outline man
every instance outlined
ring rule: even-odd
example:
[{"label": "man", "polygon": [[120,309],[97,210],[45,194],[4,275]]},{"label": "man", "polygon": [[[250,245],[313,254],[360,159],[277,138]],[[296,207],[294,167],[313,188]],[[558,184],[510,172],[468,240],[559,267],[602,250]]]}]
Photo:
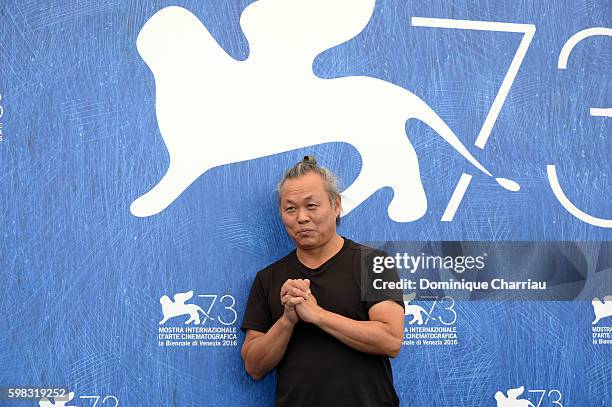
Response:
[{"label": "man", "polygon": [[[252,286],[241,328],[247,332],[242,352],[246,370],[256,381],[275,368],[277,373],[276,406],[398,406],[399,401],[393,386],[389,357],[395,357],[401,349],[404,325],[404,313],[401,291],[382,291],[372,292],[368,267],[371,258],[380,253],[342,237],[335,232],[341,209],[341,199],[335,178],[328,170],[317,165],[310,155],[287,172],[279,184],[279,208],[285,228],[296,245],[296,250],[258,273]],[[397,279],[394,268],[382,277]]]}]

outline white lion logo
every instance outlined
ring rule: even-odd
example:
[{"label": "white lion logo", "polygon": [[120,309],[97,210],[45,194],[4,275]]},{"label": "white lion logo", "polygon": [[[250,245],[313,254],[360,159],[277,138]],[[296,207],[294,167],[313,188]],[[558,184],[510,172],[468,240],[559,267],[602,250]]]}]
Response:
[{"label": "white lion logo", "polygon": [[603,301],[601,301],[597,298],[594,298],[592,302],[593,307],[595,316],[595,320],[591,323],[594,325],[598,323],[602,319],[607,317],[612,316],[612,295],[608,295],[610,296],[605,296]]},{"label": "white lion logo", "polygon": [[507,390],[508,396],[507,398],[501,391],[496,392],[495,397],[496,402],[497,400],[497,407],[534,407],[530,400],[524,399],[518,399],[518,397],[522,395],[524,391],[524,386],[520,387],[515,389],[511,389]]},{"label": "white lion logo", "polygon": [[214,319],[208,316],[203,310],[202,308],[195,304],[185,304],[185,302],[193,297],[193,291],[182,293],[178,293],[174,295],[174,302],[166,295],[164,295],[159,299],[162,307],[163,319],[158,323],[161,325],[168,321],[168,319],[178,316],[185,315],[189,315],[190,318],[184,324],[189,324],[192,322],[197,325],[201,324],[199,315],[200,311],[206,318]]},{"label": "white lion logo", "polygon": [[427,315],[430,319],[434,320],[437,318],[432,317],[425,309],[418,305],[413,304],[409,304],[416,296],[416,292],[412,292],[414,293],[409,294],[404,297],[405,311],[405,315],[411,315],[413,319],[409,323],[410,326],[416,322],[419,326],[423,324],[423,314]]},{"label": "white lion logo", "polygon": [[39,402],[39,407],[76,407],[74,406],[68,406],[65,404],[71,401],[72,401],[75,396],[75,392],[70,392],[67,399],[66,400],[64,395],[64,397],[56,397],[55,396],[53,404],[48,398],[42,398]]},{"label": "white lion logo", "polygon": [[[357,178],[343,193],[344,216],[381,188],[389,185],[395,192],[388,208],[390,218],[399,222],[413,221],[425,215],[427,203],[420,177],[417,155],[405,132],[406,120],[413,118],[423,121],[482,172],[491,175],[470,153],[443,120],[419,97],[399,86],[374,78],[362,76],[322,79],[314,75],[311,64],[317,55],[356,36],[365,28],[374,10],[375,0],[259,0],[248,6],[241,15],[240,24],[249,42],[250,54],[246,61],[236,61],[222,49],[199,19],[186,9],[174,6],[161,9],[144,24],[137,38],[137,50],[155,76],[157,121],[171,160],[166,174],[152,189],[131,204],[131,212],[138,217],[151,216],[163,210],[202,174],[213,167],[253,159],[322,143],[348,142],[358,150],[362,158],[362,168]],[[504,188],[516,191],[520,185],[503,178],[495,178]]]}]

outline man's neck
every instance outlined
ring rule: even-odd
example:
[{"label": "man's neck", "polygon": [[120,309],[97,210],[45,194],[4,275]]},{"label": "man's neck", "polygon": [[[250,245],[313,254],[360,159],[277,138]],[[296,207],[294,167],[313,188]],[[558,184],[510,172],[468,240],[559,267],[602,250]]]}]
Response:
[{"label": "man's neck", "polygon": [[331,258],[341,250],[344,244],[344,239],[337,234],[328,242],[322,246],[311,249],[307,249],[297,248],[296,253],[299,261],[308,268],[315,269],[319,267]]}]

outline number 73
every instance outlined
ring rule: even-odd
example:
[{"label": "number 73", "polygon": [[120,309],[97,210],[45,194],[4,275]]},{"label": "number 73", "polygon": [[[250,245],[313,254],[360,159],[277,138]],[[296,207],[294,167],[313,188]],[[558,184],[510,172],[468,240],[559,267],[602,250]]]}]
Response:
[{"label": "number 73", "polygon": [[[491,132],[518,72],[536,31],[536,25],[499,22],[412,17],[412,25],[416,27],[422,27],[521,33],[523,37],[519,45],[475,142],[476,147],[484,149]],[[555,196],[564,208],[575,217],[591,225],[607,228],[612,228],[612,219],[605,219],[593,216],[581,210],[572,203],[563,191],[558,180],[555,165],[547,165],[547,174],[549,182]],[[595,27],[582,30],[572,36],[564,45],[559,56],[558,69],[567,69],[567,61],[572,50],[579,42],[592,36],[612,36],[612,29],[604,27]],[[469,174],[463,173],[449,201],[441,220],[446,222],[452,221],[472,178]],[[590,108],[590,116],[612,117],[612,108]]]}]

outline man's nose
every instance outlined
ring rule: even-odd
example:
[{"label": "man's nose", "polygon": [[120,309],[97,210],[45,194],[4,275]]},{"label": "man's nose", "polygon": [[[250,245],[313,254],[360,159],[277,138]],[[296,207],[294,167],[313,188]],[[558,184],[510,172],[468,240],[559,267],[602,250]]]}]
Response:
[{"label": "man's nose", "polygon": [[299,209],[297,219],[298,223],[307,223],[310,219],[307,210],[303,209]]}]

